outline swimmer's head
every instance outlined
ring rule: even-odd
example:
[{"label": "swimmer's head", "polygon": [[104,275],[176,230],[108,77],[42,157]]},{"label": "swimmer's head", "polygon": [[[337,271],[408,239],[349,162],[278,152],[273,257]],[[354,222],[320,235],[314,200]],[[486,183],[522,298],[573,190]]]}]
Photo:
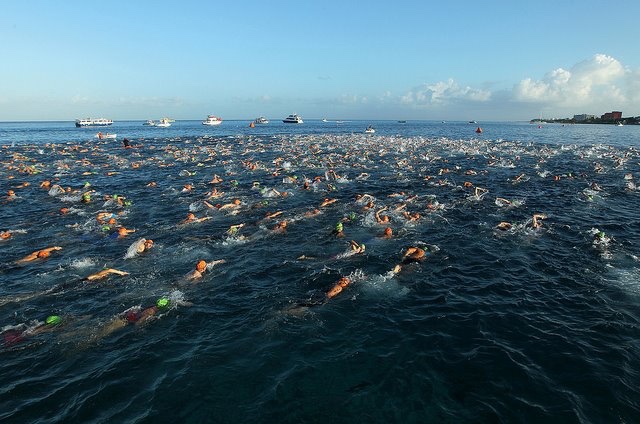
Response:
[{"label": "swimmer's head", "polygon": [[111,227],[108,225],[104,225],[101,227],[102,231],[106,232],[111,230]]},{"label": "swimmer's head", "polygon": [[187,218],[188,219],[190,220],[195,219],[195,215],[192,213],[188,213]]},{"label": "swimmer's head", "polygon": [[233,204],[238,205],[240,205],[241,201],[239,199],[235,199],[233,202]]},{"label": "swimmer's head", "polygon": [[338,232],[342,232],[343,230],[343,226],[342,222],[338,222],[335,227],[335,231]]},{"label": "swimmer's head", "polygon": [[598,238],[603,239],[605,238],[605,233],[602,231],[600,231],[596,234]]},{"label": "swimmer's head", "polygon": [[45,250],[44,250],[37,252],[37,257],[40,258],[46,258],[50,256],[50,252]]},{"label": "swimmer's head", "polygon": [[168,307],[170,303],[170,301],[168,298],[164,297],[157,299],[156,306],[160,309],[164,309]]},{"label": "swimmer's head", "polygon": [[56,315],[51,315],[46,318],[45,322],[47,325],[51,325],[51,326],[60,324],[62,321],[61,317]]},{"label": "swimmer's head", "polygon": [[147,239],[146,241],[145,239],[144,245],[145,249],[150,249],[154,244],[153,240],[149,239]]},{"label": "swimmer's head", "polygon": [[353,221],[355,220],[357,216],[356,216],[355,212],[350,212],[350,214],[348,216],[349,220]]},{"label": "swimmer's head", "polygon": [[10,197],[15,196],[15,194],[14,190],[8,190],[7,195]]},{"label": "swimmer's head", "polygon": [[391,228],[390,227],[386,227],[384,230],[384,235],[387,236],[392,236],[393,232]]},{"label": "swimmer's head", "polygon": [[197,263],[196,268],[196,270],[200,272],[206,271],[205,270],[207,265],[206,261],[202,260],[201,260]]},{"label": "swimmer's head", "polygon": [[366,248],[365,244],[360,244],[360,249],[361,251],[365,251],[366,249]]},{"label": "swimmer's head", "polygon": [[0,239],[1,239],[5,240],[10,238],[12,234],[8,231],[5,231],[0,233]]}]

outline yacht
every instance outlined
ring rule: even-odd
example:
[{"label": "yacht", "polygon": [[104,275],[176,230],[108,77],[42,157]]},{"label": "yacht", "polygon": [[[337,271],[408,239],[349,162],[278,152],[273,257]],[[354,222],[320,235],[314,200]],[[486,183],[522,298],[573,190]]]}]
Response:
[{"label": "yacht", "polygon": [[100,118],[96,119],[92,118],[85,118],[81,119],[76,119],[75,124],[76,127],[99,126],[108,126],[113,124],[113,121],[109,119]]},{"label": "yacht", "polygon": [[375,129],[370,125],[365,129],[365,131],[363,132],[371,134],[375,133]]},{"label": "yacht", "polygon": [[289,123],[302,124],[303,122],[302,118],[296,114],[292,114],[287,117],[288,118],[283,119],[284,124],[285,123]]},{"label": "yacht", "polygon": [[156,127],[164,127],[162,128],[170,127],[173,120],[172,120],[168,118],[161,118],[158,123],[155,124]]},{"label": "yacht", "polygon": [[222,119],[213,115],[208,115],[207,119],[201,123],[204,125],[213,126],[221,125],[220,124],[222,123]]},{"label": "yacht", "polygon": [[261,116],[257,118],[254,121],[255,124],[268,124],[269,122],[265,117]]}]

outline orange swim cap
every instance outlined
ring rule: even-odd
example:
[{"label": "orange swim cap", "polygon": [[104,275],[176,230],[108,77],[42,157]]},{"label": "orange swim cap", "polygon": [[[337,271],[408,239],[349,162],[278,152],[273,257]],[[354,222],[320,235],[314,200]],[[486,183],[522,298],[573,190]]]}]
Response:
[{"label": "orange swim cap", "polygon": [[0,238],[5,240],[11,237],[12,234],[8,231],[0,233]]},{"label": "orange swim cap", "polygon": [[196,266],[196,270],[200,272],[203,272],[206,268],[207,264],[204,260],[200,260],[197,264]]},{"label": "orange swim cap", "polygon": [[39,258],[45,258],[50,256],[50,253],[47,251],[41,250],[43,251],[38,251],[37,256]]}]

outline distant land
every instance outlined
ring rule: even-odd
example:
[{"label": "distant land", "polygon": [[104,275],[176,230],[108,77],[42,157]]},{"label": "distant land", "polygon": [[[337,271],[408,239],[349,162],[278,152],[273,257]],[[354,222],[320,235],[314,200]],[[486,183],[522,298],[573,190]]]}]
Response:
[{"label": "distant land", "polygon": [[599,117],[592,115],[576,115],[572,118],[559,118],[549,119],[537,118],[530,121],[532,123],[552,123],[575,124],[606,124],[621,125],[619,124],[628,125],[640,125],[640,116],[632,117],[622,117],[621,112],[609,112]]}]

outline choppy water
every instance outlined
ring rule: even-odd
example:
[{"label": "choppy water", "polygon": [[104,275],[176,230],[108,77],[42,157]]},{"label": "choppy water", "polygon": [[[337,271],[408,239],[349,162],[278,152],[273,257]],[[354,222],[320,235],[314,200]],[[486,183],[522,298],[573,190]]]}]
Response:
[{"label": "choppy water", "polygon": [[[208,129],[194,122],[177,122],[169,129],[145,128],[138,122],[117,123],[106,131],[118,132],[118,141],[101,141],[92,137],[99,129],[75,129],[71,123],[1,123],[2,157],[0,171],[0,230],[13,234],[0,244],[0,326],[3,332],[0,353],[0,420],[7,422],[319,422],[639,422],[640,341],[640,214],[638,127],[534,125],[515,123],[481,123],[485,133],[477,136],[469,123],[377,122],[374,136],[361,133],[369,122],[273,124],[252,129],[239,120]],[[107,326],[131,307],[148,307],[166,295],[172,306],[144,324],[106,332]],[[116,214],[118,224],[137,231],[121,239],[95,220],[101,210]],[[404,265],[398,274],[391,272],[409,245],[429,250],[425,261]],[[226,259],[194,282],[185,278],[199,260]],[[56,245],[62,247],[48,258],[23,264],[14,263],[35,250]],[[90,283],[82,279],[106,266],[130,273]],[[354,281],[328,302],[325,294],[344,275]],[[131,246],[141,238],[154,239],[154,248],[135,256]],[[60,195],[39,186],[45,179],[72,191]],[[214,174],[221,176],[220,197],[208,198]],[[390,224],[378,224],[373,213],[386,206]],[[364,254],[350,254],[349,240],[367,244]],[[48,315],[61,315],[64,324],[48,327],[42,324]],[[315,216],[306,216],[327,198],[338,199]],[[178,226],[190,211],[206,221]],[[546,214],[541,229],[530,228],[534,213]],[[375,206],[367,210],[357,194],[371,194]],[[338,221],[344,221],[344,239],[331,234]],[[119,140],[126,136],[141,148],[123,149]],[[116,194],[132,203],[122,206],[104,198]],[[503,220],[513,224],[507,232],[494,228]],[[81,203],[82,192],[93,190],[90,203]],[[285,232],[273,231],[276,223],[288,221]],[[391,239],[380,237],[387,225],[394,233]],[[421,214],[417,221],[409,221],[404,212]],[[215,208],[239,199],[239,207]],[[265,214],[281,211],[281,216],[265,220]],[[597,231],[605,232],[606,244],[597,239]],[[244,223],[234,234],[229,227]]]}]

